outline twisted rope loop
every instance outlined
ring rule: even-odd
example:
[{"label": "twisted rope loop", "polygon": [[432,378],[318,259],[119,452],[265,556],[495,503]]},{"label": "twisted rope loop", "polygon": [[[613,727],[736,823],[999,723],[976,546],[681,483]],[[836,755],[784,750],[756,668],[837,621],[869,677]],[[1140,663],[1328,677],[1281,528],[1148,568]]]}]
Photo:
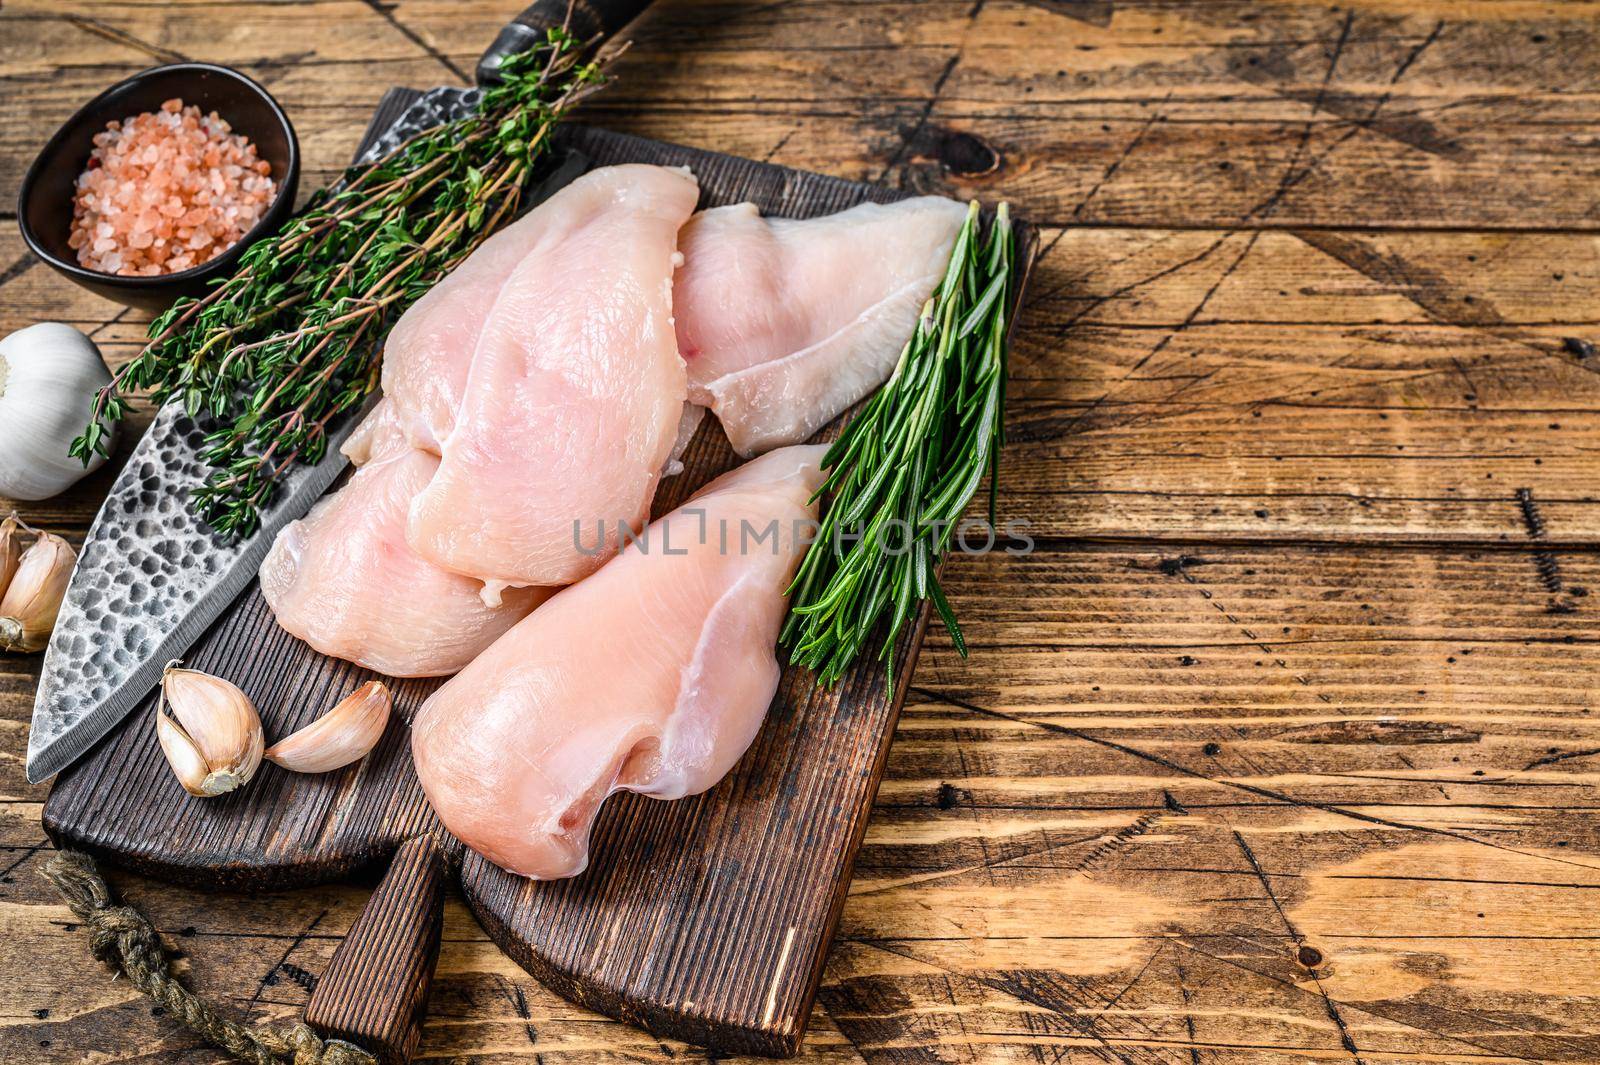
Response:
[{"label": "twisted rope loop", "polygon": [[373,1055],[343,1040],[323,1040],[302,1021],[283,1027],[249,1027],[219,1013],[213,1006],[183,987],[171,973],[169,959],[149,921],[137,909],[117,903],[89,856],[75,851],[60,851],[46,861],[43,874],[55,886],[75,915],[89,927],[91,953],[115,972],[125,974],[134,986],[160,1004],[177,1020],[239,1060],[254,1065],[377,1065]]}]

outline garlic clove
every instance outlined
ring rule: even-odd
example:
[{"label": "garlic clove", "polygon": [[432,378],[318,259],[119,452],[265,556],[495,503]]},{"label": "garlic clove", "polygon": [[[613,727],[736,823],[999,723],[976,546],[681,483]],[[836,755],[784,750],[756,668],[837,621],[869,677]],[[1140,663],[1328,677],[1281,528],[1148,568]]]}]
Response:
[{"label": "garlic clove", "polygon": [[158,741],[175,776],[186,791],[193,795],[206,796],[205,785],[211,770],[194,743],[183,729],[166,713],[158,711],[156,717],[156,729]]},{"label": "garlic clove", "polygon": [[392,705],[391,693],[381,681],[370,681],[359,688],[318,719],[275,744],[265,752],[264,758],[284,768],[299,773],[323,773],[346,766],[364,757],[380,739],[388,723]]},{"label": "garlic clove", "polygon": [[65,540],[51,533],[40,533],[34,543],[23,551],[0,604],[0,651],[36,652],[44,648],[54,627],[76,560],[76,554]]},{"label": "garlic clove", "polygon": [[233,683],[197,670],[184,669],[174,660],[163,671],[156,723],[158,739],[179,782],[192,796],[209,797],[224,794],[250,781],[262,759],[264,740],[260,719],[251,700]]},{"label": "garlic clove", "polygon": [[0,600],[3,598],[17,568],[23,548],[23,533],[27,528],[14,512],[0,523]]}]

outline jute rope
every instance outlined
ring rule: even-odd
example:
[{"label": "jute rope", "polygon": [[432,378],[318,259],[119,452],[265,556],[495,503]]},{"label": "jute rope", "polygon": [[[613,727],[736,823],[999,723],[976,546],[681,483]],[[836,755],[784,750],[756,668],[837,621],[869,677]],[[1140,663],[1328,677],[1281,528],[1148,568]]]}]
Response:
[{"label": "jute rope", "polygon": [[376,1065],[373,1055],[343,1040],[323,1040],[302,1021],[281,1028],[249,1027],[218,1013],[217,1009],[182,986],[171,973],[169,960],[151,924],[137,909],[117,903],[89,856],[73,851],[60,851],[46,861],[43,873],[56,887],[71,909],[89,927],[91,953],[115,972],[124,974],[136,988],[159,1003],[178,1021],[239,1060],[259,1065]]}]

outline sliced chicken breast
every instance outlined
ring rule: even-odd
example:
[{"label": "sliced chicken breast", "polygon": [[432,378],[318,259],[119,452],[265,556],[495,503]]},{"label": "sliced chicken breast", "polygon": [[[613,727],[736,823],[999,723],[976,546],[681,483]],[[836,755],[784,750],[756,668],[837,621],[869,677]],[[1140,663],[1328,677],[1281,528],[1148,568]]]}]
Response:
[{"label": "sliced chicken breast", "polygon": [[477,250],[413,304],[393,326],[385,343],[380,387],[392,408],[392,416],[411,445],[438,454],[454,423],[469,369],[485,322],[518,263],[548,234],[548,227],[536,209],[490,237]]},{"label": "sliced chicken breast", "polygon": [[[693,211],[699,188],[686,170],[626,164],[589,171],[534,210],[518,225],[539,227],[528,251],[508,274],[480,331],[453,427],[442,443],[440,468],[412,505],[407,538],[418,553],[443,567],[497,584],[542,586],[571,583],[593,571],[618,549],[618,522],[639,527],[673,445],[686,395],[686,378],[672,327],[672,275],[678,231]],[[579,551],[578,531],[603,521],[608,531],[598,552]]]},{"label": "sliced chicken breast", "polygon": [[404,446],[373,454],[342,488],[318,502],[305,519],[291,523],[279,533],[260,570],[261,589],[280,626],[317,650],[394,677],[435,676],[457,672],[550,594],[545,590],[529,588],[505,591],[497,607],[484,604],[482,583],[438,567],[417,555],[404,540],[405,521],[411,500],[433,474],[439,459],[425,452]]},{"label": "sliced chicken breast", "polygon": [[817,511],[809,499],[821,482],[822,446],[778,450],[715,480],[684,506],[662,518],[593,576],[557,594],[480,655],[425,703],[413,726],[412,749],[420,780],[434,808],[455,836],[509,871],[540,879],[574,876],[586,866],[590,825],[605,797],[620,789],[669,800],[708,789],[726,774],[754,739],[780,680],[775,645],[786,607],[785,590],[810,538]]},{"label": "sliced chicken breast", "polygon": [[364,465],[375,457],[393,454],[411,447],[400,423],[397,407],[386,397],[382,396],[341,445],[340,450],[356,466]]},{"label": "sliced chicken breast", "polygon": [[922,307],[943,276],[967,209],[952,200],[929,196],[886,204],[864,204],[832,215],[806,220],[763,218],[752,203],[716,208],[695,215],[678,239],[684,262],[675,279],[676,333],[688,370],[691,399],[714,410],[736,450],[744,456],[805,440],[888,378],[912,333]]}]

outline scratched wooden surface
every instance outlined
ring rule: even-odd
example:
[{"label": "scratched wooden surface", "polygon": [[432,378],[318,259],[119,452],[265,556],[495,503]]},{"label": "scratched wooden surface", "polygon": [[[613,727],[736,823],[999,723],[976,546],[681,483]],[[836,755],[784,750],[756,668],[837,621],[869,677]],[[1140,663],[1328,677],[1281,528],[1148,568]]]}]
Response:
[{"label": "scratched wooden surface", "polygon": [[[1045,251],[1015,345],[1004,516],[1032,523],[1033,556],[957,559],[948,572],[974,653],[965,663],[937,636],[923,653],[810,1031],[808,1054],[834,1062],[1600,1061],[1600,688],[1594,619],[1600,606],[1600,328],[1594,295],[1600,276],[1600,4],[1456,0],[1345,3],[1088,0],[658,2],[590,122],[855,178],[1011,202],[1043,226]],[[84,98],[125,73],[180,55],[239,65],[271,85],[298,123],[313,185],[344,158],[385,85],[458,82],[514,1],[8,0],[0,11],[0,204],[9,205],[34,147]],[[42,790],[24,784],[21,761],[36,661],[0,658],[0,1061],[214,1061],[123,984],[108,982],[40,878]],[[252,897],[204,895],[118,874],[115,883],[167,932],[193,982],[257,1018],[295,1015],[364,900],[361,886]],[[499,954],[453,902],[422,1055],[437,1060],[670,1061],[701,1056],[562,1003]],[[135,350],[141,323],[30,264],[11,225],[0,227],[0,330],[51,317],[91,330],[113,360]],[[108,481],[104,474],[26,517],[80,535]]]}]

